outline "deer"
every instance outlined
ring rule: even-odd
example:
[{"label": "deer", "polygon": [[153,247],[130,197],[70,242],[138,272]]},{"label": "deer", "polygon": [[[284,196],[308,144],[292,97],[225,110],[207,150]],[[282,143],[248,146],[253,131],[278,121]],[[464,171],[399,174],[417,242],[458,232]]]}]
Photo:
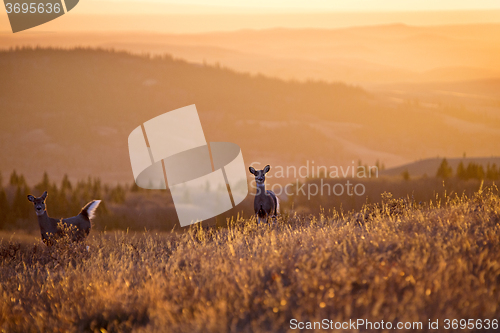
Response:
[{"label": "deer", "polygon": [[263,170],[256,170],[252,167],[249,168],[250,173],[254,175],[257,187],[257,189],[254,201],[254,211],[259,225],[263,219],[267,222],[269,217],[275,218],[279,213],[279,199],[273,191],[265,189],[265,174],[270,171],[270,165],[266,165]]},{"label": "deer", "polygon": [[45,201],[48,195],[47,190],[40,197],[36,197],[31,194],[27,196],[28,200],[34,204],[35,212],[37,216],[43,242],[48,246],[54,245],[54,238],[64,235],[66,228],[73,229],[71,241],[79,241],[84,239],[89,234],[91,227],[91,221],[95,215],[95,211],[102,200],[92,200],[83,207],[78,215],[72,217],[57,219],[49,217],[47,211],[47,207]]}]

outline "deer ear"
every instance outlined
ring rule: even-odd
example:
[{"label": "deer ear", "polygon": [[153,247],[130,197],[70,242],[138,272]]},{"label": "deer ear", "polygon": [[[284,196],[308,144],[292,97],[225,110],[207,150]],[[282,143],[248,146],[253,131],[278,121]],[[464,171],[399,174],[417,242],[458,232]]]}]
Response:
[{"label": "deer ear", "polygon": [[255,174],[255,172],[256,172],[254,168],[250,166],[249,169],[249,170],[251,174]]},{"label": "deer ear", "polygon": [[264,173],[266,173],[270,171],[270,165],[265,165],[267,166],[263,169]]},{"label": "deer ear", "polygon": [[48,195],[47,191],[44,191],[44,192],[41,197],[44,201],[46,199]]},{"label": "deer ear", "polygon": [[28,195],[27,197],[30,202],[34,202],[35,199],[33,195]]}]

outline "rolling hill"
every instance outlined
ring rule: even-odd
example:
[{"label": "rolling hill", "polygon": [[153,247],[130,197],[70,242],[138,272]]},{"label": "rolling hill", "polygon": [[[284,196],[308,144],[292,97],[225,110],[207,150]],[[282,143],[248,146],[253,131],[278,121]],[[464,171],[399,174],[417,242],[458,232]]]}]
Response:
[{"label": "rolling hill", "polygon": [[[408,171],[410,177],[421,177],[425,175],[431,177],[435,176],[438,169],[444,158],[430,158],[403,165],[385,170],[380,173],[383,176],[400,176],[403,172]],[[447,158],[447,162],[452,169],[454,174],[456,174],[457,168],[460,162],[462,162],[466,168],[469,163],[474,163],[480,165],[485,169],[488,164],[500,166],[500,157],[479,157],[475,158]]]},{"label": "rolling hill", "polygon": [[284,81],[259,75],[242,74],[222,67],[189,63],[166,56],[151,57],[98,49],[25,49],[0,52],[0,107],[2,118],[0,125],[0,169],[4,176],[15,169],[26,175],[29,181],[38,181],[45,170],[56,179],[67,173],[73,180],[93,176],[100,177],[106,182],[132,182],[132,177],[128,153],[127,138],[132,129],[152,117],[183,106],[196,103],[204,129],[207,141],[229,141],[241,145],[246,165],[253,162],[268,163],[274,166],[304,165],[309,160],[319,165],[348,165],[360,159],[365,163],[374,163],[377,159],[388,167],[432,156],[461,156],[465,150],[469,156],[489,156],[497,154],[500,135],[500,119],[493,113],[487,114],[468,107],[444,103],[432,107],[401,96],[397,101],[390,96],[366,91],[358,87],[337,83]]},{"label": "rolling hill", "polygon": [[462,25],[416,26],[401,24],[388,24],[332,29],[290,29],[280,28],[257,30],[244,30],[184,34],[137,32],[73,32],[61,31],[56,34],[42,31],[32,34],[1,35],[0,48],[30,45],[72,48],[82,46],[109,48],[137,53],[167,54],[196,63],[222,64],[237,71],[271,76],[283,79],[337,81],[364,85],[397,82],[465,81],[500,77],[500,47],[500,24],[472,24]]}]

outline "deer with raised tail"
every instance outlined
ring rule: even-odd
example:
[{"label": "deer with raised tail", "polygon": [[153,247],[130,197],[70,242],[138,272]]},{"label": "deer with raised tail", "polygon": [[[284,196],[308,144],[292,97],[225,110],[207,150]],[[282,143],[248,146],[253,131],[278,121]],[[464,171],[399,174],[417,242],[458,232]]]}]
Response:
[{"label": "deer with raised tail", "polygon": [[28,200],[34,204],[35,212],[37,216],[43,242],[47,245],[52,245],[53,243],[54,237],[62,236],[64,232],[63,228],[73,229],[72,238],[73,241],[78,241],[84,239],[89,234],[91,227],[91,221],[94,216],[95,212],[101,201],[102,200],[93,200],[85,205],[81,210],[79,214],[73,217],[58,219],[52,218],[48,216],[47,209],[45,202],[48,195],[46,190],[41,197],[35,197],[32,195],[28,195]]},{"label": "deer with raised tail", "polygon": [[256,170],[252,167],[249,167],[249,171],[254,175],[257,187],[254,203],[254,208],[255,214],[259,224],[260,224],[261,220],[265,220],[267,222],[269,217],[274,218],[279,214],[279,199],[273,191],[265,189],[265,174],[270,171],[270,166],[266,165],[264,169],[260,170]]}]

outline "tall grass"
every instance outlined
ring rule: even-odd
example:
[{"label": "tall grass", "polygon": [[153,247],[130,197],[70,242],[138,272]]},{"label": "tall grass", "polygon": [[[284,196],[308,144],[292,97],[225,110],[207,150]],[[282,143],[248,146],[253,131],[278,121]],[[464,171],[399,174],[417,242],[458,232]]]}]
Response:
[{"label": "tall grass", "polygon": [[41,244],[1,241],[0,246],[0,329],[6,332],[263,332],[285,332],[290,330],[290,320],[307,321],[363,319],[389,322],[421,321],[426,332],[428,320],[461,319],[498,319],[500,312],[500,202],[497,188],[479,191],[470,197],[443,197],[426,206],[385,195],[381,204],[366,206],[360,212],[344,215],[334,212],[328,216],[285,216],[275,224],[257,226],[254,220],[234,220],[225,229],[205,229],[195,224],[183,233],[93,233],[84,243],[72,244],[65,243],[49,248]]}]

